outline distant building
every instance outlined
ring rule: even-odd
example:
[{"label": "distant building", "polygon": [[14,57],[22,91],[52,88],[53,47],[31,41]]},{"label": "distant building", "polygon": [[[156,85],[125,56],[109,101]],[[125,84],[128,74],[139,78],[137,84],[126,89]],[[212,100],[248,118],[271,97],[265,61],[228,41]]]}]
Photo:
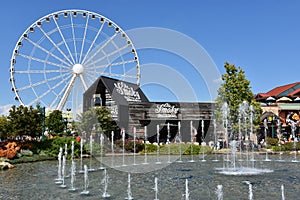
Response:
[{"label": "distant building", "polygon": [[299,127],[300,105],[300,81],[295,83],[289,84],[277,87],[265,93],[259,93],[254,97],[257,101],[261,102],[261,107],[263,111],[261,118],[262,124],[261,128],[264,129],[263,122],[265,120],[267,121],[268,129],[268,133],[270,137],[276,137],[277,134],[278,122],[279,119],[282,127],[281,131],[286,138],[289,138],[291,135],[291,123],[295,123],[296,127],[295,135],[298,136],[299,130],[298,125]]},{"label": "distant building", "polygon": [[179,134],[178,126],[180,126],[180,133],[184,142],[189,142],[193,139],[194,141],[201,142],[205,137],[205,141],[214,140],[212,139],[213,131],[213,124],[211,123],[213,115],[213,103],[209,102],[192,102],[150,102],[139,86],[135,84],[107,77],[101,76],[96,80],[84,94],[83,101],[83,111],[87,111],[90,107],[99,106],[105,106],[111,111],[111,115],[113,119],[118,125],[120,129],[124,128],[127,133],[132,133],[134,126],[136,129],[138,137],[143,138],[144,134],[144,127],[147,126],[147,132],[148,138],[151,142],[155,142],[157,138],[157,129],[159,126],[160,142],[166,142],[167,140],[174,141]]}]

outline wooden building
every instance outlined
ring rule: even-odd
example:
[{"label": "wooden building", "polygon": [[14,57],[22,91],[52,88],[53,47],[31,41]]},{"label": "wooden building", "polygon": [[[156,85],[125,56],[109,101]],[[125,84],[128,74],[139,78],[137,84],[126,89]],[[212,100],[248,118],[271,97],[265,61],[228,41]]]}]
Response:
[{"label": "wooden building", "polygon": [[131,83],[103,76],[100,76],[84,94],[83,107],[83,112],[94,106],[105,106],[111,111],[111,115],[114,121],[118,124],[119,128],[124,128],[128,134],[132,134],[133,128],[135,126],[137,133],[137,137],[144,138],[145,125],[147,128],[147,135],[150,142],[156,141],[157,137],[157,132],[159,132],[161,142],[166,142],[169,134],[169,141],[174,141],[179,132],[179,125],[182,142],[190,142],[192,139],[197,142],[202,142],[203,138],[207,142],[213,139],[213,129],[212,125],[213,109],[214,104],[209,102],[150,102],[146,96],[138,85]]}]

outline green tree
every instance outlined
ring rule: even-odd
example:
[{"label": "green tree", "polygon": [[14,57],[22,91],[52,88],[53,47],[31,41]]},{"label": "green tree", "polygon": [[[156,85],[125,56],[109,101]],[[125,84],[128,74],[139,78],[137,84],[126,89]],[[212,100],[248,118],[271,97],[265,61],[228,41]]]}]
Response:
[{"label": "green tree", "polygon": [[11,109],[9,110],[9,114],[7,117],[8,122],[9,120],[10,130],[10,135],[11,137],[15,137],[19,136],[26,135],[33,137],[40,136],[42,132],[42,116],[39,112],[39,107],[37,104],[37,108],[33,108],[31,105],[28,109],[28,107],[21,105],[17,107],[17,106],[13,105]]},{"label": "green tree", "polygon": [[100,106],[102,107],[93,107],[79,115],[78,118],[78,124],[77,122],[78,130],[81,131],[90,132],[94,129],[97,131],[102,131],[105,135],[109,136],[111,132],[112,131],[117,129],[117,126],[111,117],[110,112],[106,107]]},{"label": "green tree", "polygon": [[45,120],[45,124],[48,129],[49,133],[49,134],[56,135],[57,135],[63,132],[64,131],[66,126],[62,118],[62,111],[58,110],[53,110]]},{"label": "green tree", "polygon": [[239,67],[237,67],[226,62],[224,66],[226,73],[222,75],[222,80],[223,82],[218,90],[218,95],[216,99],[216,118],[220,123],[222,119],[222,113],[221,109],[225,102],[227,102],[230,112],[228,115],[230,124],[232,129],[232,133],[233,133],[232,137],[234,137],[234,134],[238,133],[239,108],[239,106],[243,101],[247,102],[249,106],[252,105],[254,112],[254,117],[253,122],[254,128],[258,128],[260,122],[260,118],[261,110],[259,102],[255,102],[254,95],[251,90],[250,81],[246,79],[244,70]]},{"label": "green tree", "polygon": [[8,135],[10,135],[10,131],[11,133],[9,122],[6,116],[5,115],[1,115],[3,116],[0,116],[0,138],[2,139],[7,138]]}]

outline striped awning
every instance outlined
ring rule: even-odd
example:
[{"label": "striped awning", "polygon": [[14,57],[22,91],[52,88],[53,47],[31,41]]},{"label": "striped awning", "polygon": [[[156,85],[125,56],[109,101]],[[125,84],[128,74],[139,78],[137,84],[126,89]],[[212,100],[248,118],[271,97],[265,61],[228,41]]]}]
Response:
[{"label": "striped awning", "polygon": [[300,103],[286,103],[282,104],[278,104],[279,109],[282,110],[300,110]]}]

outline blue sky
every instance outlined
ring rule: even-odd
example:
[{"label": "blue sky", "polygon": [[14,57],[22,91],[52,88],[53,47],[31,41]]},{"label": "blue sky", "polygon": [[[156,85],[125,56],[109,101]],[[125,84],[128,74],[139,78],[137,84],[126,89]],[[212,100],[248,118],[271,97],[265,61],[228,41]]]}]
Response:
[{"label": "blue sky", "polygon": [[[182,1],[176,0],[165,1],[157,0],[148,1],[132,0],[111,0],[107,1],[93,0],[84,1],[80,0],[28,0],[26,1],[5,1],[1,2],[0,22],[1,26],[0,39],[0,89],[1,93],[0,104],[0,114],[6,105],[18,104],[14,99],[14,95],[11,91],[11,85],[9,81],[9,72],[10,60],[14,47],[22,33],[34,22],[38,19],[53,12],[66,9],[82,9],[98,13],[110,19],[119,25],[124,31],[138,28],[149,27],[159,27],[174,30],[191,38],[204,48],[216,65],[220,73],[225,73],[223,68],[225,61],[242,67],[251,83],[253,93],[265,92],[277,86],[299,81],[300,51],[300,5],[299,1],[259,0],[193,0]],[[174,58],[175,57],[162,51],[150,52],[144,51],[138,52],[141,64],[157,63],[176,68],[190,65],[185,60]],[[173,100],[172,91],[168,93],[166,87],[164,92],[159,92],[159,87],[155,85],[149,86],[145,85],[144,89],[152,101]],[[190,83],[197,93],[203,81],[195,80]],[[202,101],[210,100],[206,95],[197,94],[197,100]],[[187,78],[189,73],[185,71]]]}]

